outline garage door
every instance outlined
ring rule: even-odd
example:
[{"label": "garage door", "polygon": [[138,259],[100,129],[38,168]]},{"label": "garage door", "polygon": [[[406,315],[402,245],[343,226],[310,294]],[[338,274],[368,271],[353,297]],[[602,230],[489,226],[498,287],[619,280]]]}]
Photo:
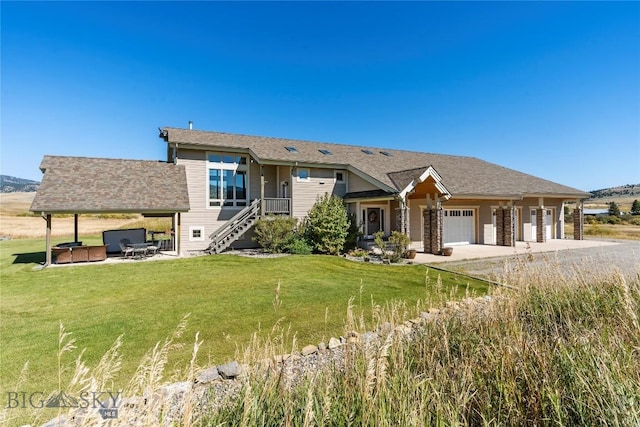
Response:
[{"label": "garage door", "polygon": [[475,243],[475,225],[474,210],[452,209],[444,210],[444,222],[443,226],[444,242],[446,244],[470,244]]}]

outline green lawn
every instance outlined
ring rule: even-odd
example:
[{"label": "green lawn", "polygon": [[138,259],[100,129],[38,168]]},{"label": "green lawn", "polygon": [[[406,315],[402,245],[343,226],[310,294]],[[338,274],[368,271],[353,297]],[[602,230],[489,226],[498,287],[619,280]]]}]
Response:
[{"label": "green lawn", "polygon": [[[356,263],[339,257],[317,256],[292,256],[277,258],[257,259],[226,255],[197,257],[154,262],[101,265],[97,264],[35,270],[38,261],[43,259],[44,242],[40,240],[0,241],[1,292],[0,297],[0,387],[4,390],[13,389],[25,361],[29,361],[29,375],[24,390],[54,390],[57,384],[56,356],[59,321],[73,334],[78,348],[64,360],[70,367],[82,348],[87,348],[83,358],[92,367],[119,336],[123,333],[123,368],[116,387],[131,376],[144,354],[170,334],[185,315],[190,313],[187,330],[183,337],[184,348],[176,350],[170,368],[187,366],[197,330],[204,343],[200,349],[198,363],[202,365],[223,363],[232,359],[236,350],[246,344],[254,332],[260,329],[265,335],[278,320],[297,334],[299,347],[342,334],[349,298],[355,297],[356,312],[370,313],[372,300],[381,305],[393,300],[404,300],[414,318],[417,301],[448,298],[452,292],[461,297],[468,291],[480,295],[488,292],[486,284],[429,270],[429,280],[425,280],[427,267],[418,265],[402,266]],[[274,307],[275,289],[280,281],[279,308]],[[97,243],[100,238],[82,237],[84,242]],[[436,286],[439,273],[443,287]]]}]

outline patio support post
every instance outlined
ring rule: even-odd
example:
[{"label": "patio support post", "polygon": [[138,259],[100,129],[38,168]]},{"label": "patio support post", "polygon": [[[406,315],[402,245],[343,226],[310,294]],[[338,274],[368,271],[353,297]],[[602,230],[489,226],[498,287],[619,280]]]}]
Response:
[{"label": "patio support post", "polygon": [[175,212],[173,221],[174,225],[173,229],[174,233],[174,235],[173,242],[174,240],[173,249],[179,257],[180,254],[179,250],[180,244],[179,245],[180,240],[180,225],[181,227],[180,220],[180,213],[176,213]]},{"label": "patio support post", "polygon": [[46,248],[45,253],[46,251],[45,267],[51,265],[52,261],[51,246],[51,223],[52,223],[51,219],[51,214],[46,214],[45,221],[46,219]]},{"label": "patio support post", "polygon": [[78,234],[78,213],[74,214],[74,242],[78,242],[79,241]]}]

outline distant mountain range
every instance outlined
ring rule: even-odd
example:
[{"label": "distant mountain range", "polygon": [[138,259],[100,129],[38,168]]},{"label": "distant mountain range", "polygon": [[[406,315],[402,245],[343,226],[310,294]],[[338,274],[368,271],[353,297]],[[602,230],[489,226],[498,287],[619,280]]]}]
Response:
[{"label": "distant mountain range", "polygon": [[628,184],[625,185],[614,187],[591,191],[591,200],[598,199],[611,198],[615,198],[632,197],[637,196],[640,200],[640,184]]},{"label": "distant mountain range", "polygon": [[40,183],[38,181],[34,181],[10,176],[4,175],[0,175],[0,193],[25,192],[32,192],[36,191]]}]

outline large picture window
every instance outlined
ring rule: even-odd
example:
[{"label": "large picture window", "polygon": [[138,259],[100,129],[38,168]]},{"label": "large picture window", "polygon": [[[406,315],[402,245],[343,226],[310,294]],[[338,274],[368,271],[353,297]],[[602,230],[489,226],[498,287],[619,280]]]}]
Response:
[{"label": "large picture window", "polygon": [[247,179],[248,170],[247,165],[247,159],[245,156],[231,155],[226,155],[215,153],[208,154],[208,170],[209,188],[208,203],[210,207],[228,206],[233,207],[242,207],[247,206],[248,202]]}]

